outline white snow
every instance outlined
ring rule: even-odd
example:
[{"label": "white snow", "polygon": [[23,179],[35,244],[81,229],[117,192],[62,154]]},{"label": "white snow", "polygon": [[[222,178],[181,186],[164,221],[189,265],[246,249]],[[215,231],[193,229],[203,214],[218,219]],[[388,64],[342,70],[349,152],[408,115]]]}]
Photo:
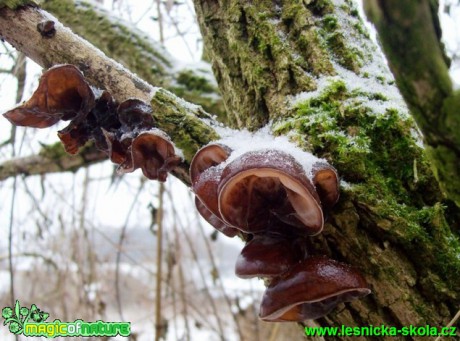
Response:
[{"label": "white snow", "polygon": [[[352,97],[352,101],[365,107],[370,108],[372,113],[377,114],[385,114],[388,109],[395,109],[405,119],[410,116],[407,107],[398,89],[394,83],[394,78],[389,69],[383,54],[380,48],[375,41],[370,41],[354,36],[356,29],[352,26],[355,24],[363,24],[366,20],[352,17],[341,9],[341,5],[344,4],[344,0],[333,0],[334,3],[338,9],[336,12],[340,31],[347,41],[347,45],[361,52],[362,56],[361,61],[362,65],[358,74],[341,66],[337,62],[333,62],[333,66],[336,73],[336,76],[328,76],[316,79],[317,87],[315,91],[299,93],[291,98],[289,102],[291,106],[295,107],[298,103],[306,101],[319,95],[334,81],[343,81],[348,92],[353,92],[358,93],[358,96]],[[386,99],[375,100],[376,95],[383,95]],[[368,22],[365,27],[367,30],[371,27]],[[362,8],[360,13],[362,16]]]},{"label": "white snow", "polygon": [[229,146],[233,151],[224,164],[228,164],[240,156],[245,153],[264,150],[268,151],[272,150],[276,150],[284,152],[294,157],[298,163],[302,166],[308,178],[311,179],[312,175],[312,168],[315,163],[320,161],[327,162],[325,159],[320,159],[312,154],[304,151],[289,141],[286,136],[275,136],[271,134],[271,124],[269,124],[255,132],[250,132],[246,130],[237,131],[228,129],[219,131],[222,138],[217,142]]}]

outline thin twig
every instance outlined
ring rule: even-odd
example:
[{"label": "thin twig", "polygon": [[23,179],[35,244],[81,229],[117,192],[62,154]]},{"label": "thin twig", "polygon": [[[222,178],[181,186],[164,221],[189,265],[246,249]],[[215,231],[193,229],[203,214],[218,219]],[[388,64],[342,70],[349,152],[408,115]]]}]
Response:
[{"label": "thin twig", "polygon": [[[17,186],[17,178],[15,175],[13,182],[13,190],[11,199],[10,218],[8,232],[8,258],[10,282],[10,289],[11,303],[13,307],[16,299],[15,293],[14,284],[13,253],[13,237],[14,215],[14,211],[16,198]],[[13,75],[17,78],[18,82],[18,86],[16,92],[16,99],[23,97],[25,87],[20,85],[25,81],[25,54],[19,53],[16,59],[15,65],[13,69]],[[14,127],[10,139],[12,147],[12,151],[11,155],[14,159],[16,155],[16,131]],[[22,144],[24,140],[24,135],[21,142],[20,149],[22,148]],[[18,335],[15,335],[15,339],[19,340]]]},{"label": "thin twig", "polygon": [[[460,317],[460,309],[453,318],[447,325],[446,328],[449,328],[453,326],[457,321]],[[435,340],[435,341],[439,341],[440,340],[442,336],[438,336]]]},{"label": "thin twig", "polygon": [[181,32],[177,21],[172,17],[170,12],[166,11],[168,12],[166,12],[170,20],[178,35],[182,39],[185,46],[186,46],[187,50],[192,58],[194,57],[194,55],[189,45],[187,40],[184,35],[183,32]]},{"label": "thin twig", "polygon": [[163,206],[164,184],[160,182],[159,187],[159,204],[157,214],[157,253],[156,266],[157,270],[156,283],[156,296],[155,303],[156,301],[155,316],[155,341],[159,341],[162,335],[164,330],[163,326],[161,310],[161,294],[162,272],[162,247],[163,225]]},{"label": "thin twig", "polygon": [[[202,236],[205,243],[206,248],[213,270],[218,271],[214,256],[212,252],[210,244],[208,239],[205,234],[204,227],[200,218],[197,211],[195,209],[196,217],[200,230]],[[217,273],[217,283],[228,306],[230,313],[232,312],[232,303],[228,295],[225,290],[221,276]],[[242,333],[242,329],[238,319],[235,314],[231,314],[235,323],[235,326],[240,338],[240,340],[244,340],[244,337]]]},{"label": "thin twig", "polygon": [[160,43],[163,45],[164,45],[164,41],[163,24],[163,18],[161,8],[161,0],[156,0],[157,6],[158,22],[160,39]]},{"label": "thin twig", "polygon": [[124,224],[121,230],[117,248],[116,265],[115,278],[116,296],[117,306],[120,317],[122,321],[124,321],[122,309],[121,304],[121,298],[120,281],[119,283],[120,277],[120,267],[122,252],[121,252],[124,241],[126,235],[126,231],[129,219],[133,211],[138,199],[140,193],[144,186],[145,181],[141,181],[141,185],[140,185],[128,211]]},{"label": "thin twig", "polygon": [[14,177],[13,184],[13,189],[11,199],[10,217],[9,221],[8,236],[8,262],[9,266],[10,286],[10,297],[12,306],[14,307],[15,301],[16,299],[14,287],[14,280],[13,257],[13,236],[14,216],[14,212],[16,196],[17,186],[17,177]]},{"label": "thin twig", "polygon": [[280,324],[279,323],[275,323],[271,330],[271,334],[270,335],[269,341],[276,341],[278,336]]},{"label": "thin twig", "polygon": [[[206,277],[200,264],[197,253],[195,249],[194,244],[184,227],[180,223],[180,226],[182,233],[186,240],[192,254],[192,259],[196,262],[199,274],[203,284],[204,290],[209,300],[213,313],[216,318],[217,322],[218,333],[221,340],[225,341],[225,335],[223,326],[216,303],[214,298],[211,294],[208,286],[206,281]],[[173,197],[170,190],[167,193],[171,202],[175,202],[174,201]],[[178,214],[176,210],[174,205],[172,205],[173,214],[176,215]]]},{"label": "thin twig", "polygon": [[173,213],[173,220],[174,218],[173,227],[174,232],[176,248],[175,249],[178,268],[179,290],[180,297],[181,301],[184,320],[185,330],[185,340],[188,341],[190,340],[190,329],[188,321],[188,307],[186,295],[184,275],[183,268],[181,260],[181,244],[178,231],[176,218],[177,216]]}]

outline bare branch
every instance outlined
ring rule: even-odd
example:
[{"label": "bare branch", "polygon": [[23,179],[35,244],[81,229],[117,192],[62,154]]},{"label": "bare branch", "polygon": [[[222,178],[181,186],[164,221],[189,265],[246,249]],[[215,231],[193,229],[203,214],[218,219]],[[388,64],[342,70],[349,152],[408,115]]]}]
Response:
[{"label": "bare branch", "polygon": [[[43,150],[42,154],[9,160],[0,165],[0,181],[7,179],[16,175],[30,176],[31,175],[40,175],[48,173],[52,173],[68,171],[75,171],[82,167],[90,165],[107,159],[107,155],[103,152],[99,151],[92,147],[82,149],[79,155],[73,156],[65,153],[60,143]],[[48,153],[47,150],[57,150],[61,153]]]},{"label": "bare branch", "polygon": [[[154,118],[159,128],[168,133],[177,146],[182,149],[185,157],[185,163],[174,174],[188,184],[187,166],[197,149],[212,140],[217,139],[218,135],[212,127],[201,119],[206,118],[212,122],[211,117],[200,107],[186,102],[166,90],[154,87],[131,73],[90,44],[74,34],[68,29],[61,25],[56,19],[46,12],[40,9],[32,7],[25,7],[15,11],[4,8],[0,10],[0,35],[17,49],[23,52],[43,67],[49,67],[56,64],[69,63],[78,66],[90,83],[99,88],[108,90],[119,103],[129,98],[136,98],[152,104],[154,112]],[[53,37],[43,37],[37,30],[37,24],[50,20],[54,21],[55,33]]]}]

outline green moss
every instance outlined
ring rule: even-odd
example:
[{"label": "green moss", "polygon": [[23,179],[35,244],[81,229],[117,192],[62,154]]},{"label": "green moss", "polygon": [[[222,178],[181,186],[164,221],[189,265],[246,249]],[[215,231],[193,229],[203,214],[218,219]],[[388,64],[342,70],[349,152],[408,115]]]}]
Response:
[{"label": "green moss", "polygon": [[42,147],[39,154],[44,157],[54,160],[58,161],[59,160],[63,157],[68,155],[64,149],[64,148],[61,142],[58,142],[51,145],[42,145]]},{"label": "green moss", "polygon": [[312,0],[307,6],[313,13],[313,14],[322,16],[330,13],[334,11],[334,7],[333,3],[329,0]]},{"label": "green moss", "polygon": [[362,58],[361,54],[358,50],[349,47],[342,33],[340,32],[333,32],[324,36],[327,45],[330,49],[333,54],[337,57],[339,64],[350,70],[357,72],[359,71],[360,64],[359,60]]},{"label": "green moss", "polygon": [[370,38],[368,31],[366,30],[361,22],[361,21],[354,23],[353,26],[356,30],[358,32],[367,38]]},{"label": "green moss", "polygon": [[202,110],[199,106],[186,105],[183,100],[166,91],[159,89],[156,93],[151,102],[154,118],[160,128],[167,133],[178,148],[182,149],[186,162],[190,162],[198,149],[202,146],[220,137],[207,125],[200,118],[209,118]]},{"label": "green moss", "polygon": [[331,52],[339,64],[346,68],[355,72],[358,72],[363,58],[362,53],[355,48],[350,47],[343,34],[340,26],[336,17],[332,15],[327,15],[322,18],[319,32],[319,36],[322,38],[324,46]]},{"label": "green moss", "polygon": [[332,31],[338,28],[338,22],[336,17],[332,15],[326,15],[323,20],[323,28],[328,31]]},{"label": "green moss", "polygon": [[10,9],[16,9],[19,7],[29,5],[37,5],[37,2],[32,0],[0,0],[0,8],[7,7]]},{"label": "green moss", "polygon": [[359,202],[368,214],[372,214],[377,225],[368,228],[377,228],[385,239],[402,246],[416,264],[428,264],[431,269],[435,268],[451,287],[460,280],[460,245],[458,237],[452,232],[444,218],[444,208],[439,202],[438,187],[422,149],[418,147],[410,133],[414,126],[412,119],[401,116],[396,109],[388,109],[385,114],[376,114],[362,101],[363,93],[349,92],[343,81],[333,81],[315,97],[305,101],[297,103],[294,109],[294,116],[275,125],[274,132],[286,134],[290,131],[296,132],[290,134],[300,145],[317,155],[328,158],[338,170],[342,178],[353,185],[350,193],[353,201]]},{"label": "green moss", "polygon": [[177,79],[178,85],[182,85],[188,89],[196,91],[203,93],[215,93],[215,86],[212,85],[207,78],[199,76],[194,72],[190,70],[184,70],[178,73]]}]

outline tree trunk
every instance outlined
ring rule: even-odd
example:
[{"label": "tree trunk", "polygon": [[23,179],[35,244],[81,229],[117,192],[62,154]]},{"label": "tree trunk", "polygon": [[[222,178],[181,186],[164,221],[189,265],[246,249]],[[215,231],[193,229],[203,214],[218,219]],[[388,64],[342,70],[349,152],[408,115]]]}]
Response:
[{"label": "tree trunk", "polygon": [[287,134],[295,143],[332,163],[342,177],[341,200],[330,216],[324,232],[311,240],[313,251],[354,265],[364,273],[372,289],[372,294],[364,299],[342,306],[318,322],[322,325],[366,326],[371,324],[393,326],[422,325],[445,326],[458,309],[460,302],[460,246],[458,238],[458,209],[452,202],[444,200],[431,170],[414,123],[400,97],[393,79],[358,15],[358,11],[352,1],[288,1],[196,0],[195,4],[201,29],[231,122],[237,127],[255,129],[273,121],[272,130],[278,134]]}]

